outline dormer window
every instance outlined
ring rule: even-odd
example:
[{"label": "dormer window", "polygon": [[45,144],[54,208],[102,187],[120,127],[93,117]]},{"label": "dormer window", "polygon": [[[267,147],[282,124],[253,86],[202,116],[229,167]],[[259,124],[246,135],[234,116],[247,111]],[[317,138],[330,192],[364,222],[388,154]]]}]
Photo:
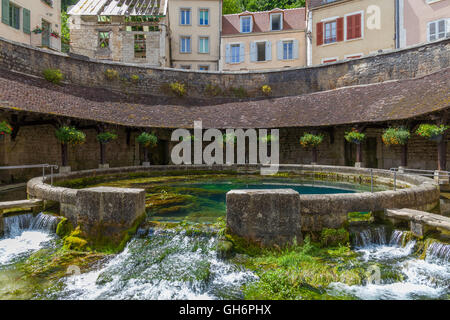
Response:
[{"label": "dormer window", "polygon": [[240,19],[241,33],[248,33],[252,32],[253,23],[252,22],[252,17],[250,16],[241,16]]},{"label": "dormer window", "polygon": [[272,31],[279,31],[283,29],[283,17],[282,13],[274,13],[270,15],[271,32]]}]

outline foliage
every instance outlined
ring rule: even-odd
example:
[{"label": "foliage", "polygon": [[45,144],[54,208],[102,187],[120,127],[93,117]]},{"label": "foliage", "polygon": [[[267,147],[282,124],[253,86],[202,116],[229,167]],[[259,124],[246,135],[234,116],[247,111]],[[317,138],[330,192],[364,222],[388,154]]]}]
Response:
[{"label": "foliage", "polygon": [[139,81],[140,77],[137,75],[131,75],[131,76],[130,78],[133,83],[137,83]]},{"label": "foliage", "polygon": [[63,144],[70,144],[75,145],[82,144],[85,142],[86,136],[82,131],[80,131],[73,127],[63,126],[55,131],[55,135],[58,140]]},{"label": "foliage", "polygon": [[61,0],[61,9],[63,10],[67,10],[68,7],[72,5],[74,5],[79,1],[77,0]]},{"label": "foliage", "polygon": [[433,139],[444,134],[446,130],[450,128],[449,126],[443,125],[438,126],[433,124],[421,124],[416,131],[416,134],[427,139]]},{"label": "foliage", "polygon": [[68,250],[72,250],[79,251],[83,250],[86,246],[87,244],[87,240],[83,239],[81,235],[81,231],[79,227],[78,227],[73,231],[68,236],[64,238],[64,248]]},{"label": "foliage", "polygon": [[213,97],[218,96],[222,94],[222,89],[217,85],[212,84],[208,84],[205,89],[205,93],[208,95]]},{"label": "foliage", "polygon": [[103,132],[97,135],[97,139],[100,143],[104,144],[108,143],[113,140],[117,139],[118,135],[114,133],[110,132]]},{"label": "foliage", "polygon": [[346,132],[345,136],[344,136],[347,141],[351,143],[360,144],[365,138],[365,134],[358,131],[357,129],[353,128],[352,131],[348,132]]},{"label": "foliage", "polygon": [[172,92],[176,95],[180,97],[184,96],[186,93],[186,89],[185,84],[178,82],[172,82],[174,83],[170,83],[169,86]]},{"label": "foliage", "polygon": [[60,238],[63,238],[71,234],[73,230],[73,227],[69,220],[66,218],[62,218],[60,222],[59,222],[57,226],[56,233]]},{"label": "foliage", "polygon": [[105,72],[105,76],[109,81],[110,79],[110,81],[119,79],[119,76],[118,71],[111,69],[107,69]]},{"label": "foliage", "polygon": [[336,246],[343,245],[347,245],[349,241],[349,233],[344,228],[338,229],[331,229],[325,228],[321,231],[321,235],[320,239],[322,247]]},{"label": "foliage", "polygon": [[224,0],[222,9],[224,15],[231,14],[239,13],[243,11],[242,9],[241,2],[240,0]]},{"label": "foliage", "polygon": [[382,140],[384,144],[388,146],[393,145],[402,145],[406,144],[410,137],[410,131],[404,128],[389,128],[384,131],[384,132],[382,136]]},{"label": "foliage", "polygon": [[62,51],[66,53],[70,52],[70,31],[68,21],[69,17],[66,11],[62,11],[61,16],[61,37]]},{"label": "foliage", "polygon": [[246,89],[242,87],[237,88],[231,87],[227,89],[231,94],[239,98],[244,98],[248,97],[248,93]]},{"label": "foliage", "polygon": [[267,96],[271,94],[272,90],[272,88],[268,85],[264,85],[261,88],[261,92],[262,90],[263,94]]},{"label": "foliage", "polygon": [[137,139],[138,143],[146,147],[152,146],[156,146],[158,141],[156,135],[150,133],[144,132],[140,134]]},{"label": "foliage", "polygon": [[223,14],[230,14],[239,13],[245,11],[266,11],[271,10],[275,8],[285,9],[289,8],[304,7],[305,5],[305,0],[223,0]]},{"label": "foliage", "polygon": [[268,134],[263,136],[262,136],[258,139],[262,142],[268,143],[278,141],[278,138],[275,136]]},{"label": "foliage", "polygon": [[300,139],[300,143],[302,147],[306,148],[311,147],[316,147],[320,145],[323,141],[324,137],[324,135],[320,134],[316,135],[311,133],[305,133]]},{"label": "foliage", "polygon": [[1,123],[0,121],[0,135],[11,134],[13,130],[13,129],[6,121],[2,121]]},{"label": "foliage", "polygon": [[43,71],[43,75],[46,80],[52,83],[56,84],[60,84],[63,79],[63,75],[60,69],[46,69]]}]

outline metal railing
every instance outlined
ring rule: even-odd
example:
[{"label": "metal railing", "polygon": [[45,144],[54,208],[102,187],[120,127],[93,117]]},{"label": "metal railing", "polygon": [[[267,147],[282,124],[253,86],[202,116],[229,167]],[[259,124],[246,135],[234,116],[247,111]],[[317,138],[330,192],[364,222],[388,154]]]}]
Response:
[{"label": "metal railing", "polygon": [[58,165],[42,164],[38,164],[34,165],[27,165],[7,166],[0,166],[0,170],[5,170],[24,169],[29,169],[42,168],[42,174],[43,180],[45,177],[45,171],[48,167],[50,170],[50,180],[52,187],[53,185],[53,180],[54,170],[56,170],[59,168]]},{"label": "metal railing", "polygon": [[450,175],[450,171],[429,170],[420,169],[398,168],[391,168],[390,171],[394,172],[394,190],[396,190],[396,179],[397,173],[402,173],[406,174],[417,175],[426,177],[430,177],[440,179],[444,179],[448,180]]}]

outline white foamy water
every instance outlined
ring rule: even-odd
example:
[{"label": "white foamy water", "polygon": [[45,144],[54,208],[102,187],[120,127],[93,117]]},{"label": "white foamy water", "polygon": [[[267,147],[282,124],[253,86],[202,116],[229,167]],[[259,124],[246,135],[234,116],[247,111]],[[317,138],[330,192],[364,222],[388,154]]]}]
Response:
[{"label": "white foamy water", "polygon": [[190,237],[180,234],[164,232],[159,232],[145,239],[135,239],[130,242],[124,251],[116,256],[99,269],[79,275],[74,275],[63,280],[65,288],[53,298],[64,299],[112,299],[117,300],[140,299],[163,300],[184,300],[197,299],[202,300],[236,298],[241,298],[240,286],[248,281],[256,280],[256,276],[250,272],[216,258],[215,246],[216,242],[214,238]]}]

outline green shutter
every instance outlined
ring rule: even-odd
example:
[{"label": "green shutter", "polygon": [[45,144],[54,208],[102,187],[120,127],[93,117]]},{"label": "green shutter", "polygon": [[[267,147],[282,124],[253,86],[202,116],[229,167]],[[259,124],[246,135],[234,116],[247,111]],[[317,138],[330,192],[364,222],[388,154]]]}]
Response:
[{"label": "green shutter", "polygon": [[23,11],[23,32],[27,34],[31,34],[30,25],[30,10],[24,8]]},{"label": "green shutter", "polygon": [[9,25],[9,0],[2,0],[2,22]]}]

